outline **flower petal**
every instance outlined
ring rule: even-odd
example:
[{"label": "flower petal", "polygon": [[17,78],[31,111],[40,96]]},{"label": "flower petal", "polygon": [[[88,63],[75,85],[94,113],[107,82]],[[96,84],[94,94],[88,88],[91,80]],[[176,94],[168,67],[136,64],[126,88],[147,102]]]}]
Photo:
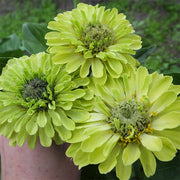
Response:
[{"label": "flower petal", "polygon": [[53,53],[51,54],[58,52],[58,55],[67,54],[72,54],[74,50],[74,48],[70,48],[70,47],[66,45],[67,46],[54,46],[49,49],[49,53]]},{"label": "flower petal", "polygon": [[154,112],[152,111],[156,112],[154,111],[160,112],[164,109],[170,105],[176,100],[177,96],[175,92],[172,92],[168,91],[164,93],[163,93],[155,102],[149,110],[149,112]]},{"label": "flower petal", "polygon": [[102,63],[99,59],[94,59],[92,62],[92,72],[94,77],[99,78],[103,76],[103,71],[104,67]]},{"label": "flower petal", "polygon": [[134,163],[140,156],[140,154],[141,154],[139,149],[138,144],[131,143],[130,142],[124,150],[122,155],[122,159],[125,166],[128,166]]},{"label": "flower petal", "polygon": [[131,164],[130,166],[126,166],[123,164],[122,157],[122,152],[120,152],[118,157],[117,157],[116,172],[117,177],[121,180],[127,180],[129,179],[131,175],[132,168]]},{"label": "flower petal", "polygon": [[111,94],[107,92],[105,88],[98,84],[96,86],[96,91],[100,91],[99,92],[102,98],[103,99],[110,104],[112,104],[114,101],[114,99]]},{"label": "flower petal", "polygon": [[74,121],[67,117],[67,116],[63,110],[59,109],[57,110],[60,116],[62,124],[67,130],[74,130],[75,128],[75,123],[73,122]]},{"label": "flower petal", "polygon": [[47,122],[45,127],[44,128],[45,132],[48,137],[54,137],[55,133],[54,128],[52,124],[51,119],[47,112],[46,111]]},{"label": "flower petal", "polygon": [[38,137],[38,134],[34,134],[36,135],[29,136],[28,141],[28,146],[30,149],[34,149],[36,145]]},{"label": "flower petal", "polygon": [[61,54],[59,53],[55,55],[52,57],[53,62],[56,64],[63,64],[67,63],[71,61],[71,59],[77,58],[77,55],[79,58],[79,55],[73,53]]},{"label": "flower petal", "polygon": [[111,152],[114,147],[117,143],[119,139],[120,138],[118,134],[115,134],[107,141],[103,150],[103,154],[107,157]]},{"label": "flower petal", "polygon": [[90,118],[90,115],[87,111],[79,109],[70,109],[72,110],[66,111],[66,114],[71,117],[73,121],[78,122],[83,122]]},{"label": "flower petal", "polygon": [[135,92],[135,77],[133,75],[129,77],[127,76],[129,75],[125,74],[124,73],[123,78],[124,85],[126,96],[130,98]]},{"label": "flower petal", "polygon": [[68,140],[66,141],[69,143],[77,143],[83,141],[89,137],[85,134],[84,133],[84,128],[80,128],[82,129],[76,129],[73,131],[72,132],[72,137]]},{"label": "flower petal", "polygon": [[66,66],[66,71],[69,73],[76,71],[82,64],[84,59],[83,56],[79,55],[80,56],[76,56],[73,60],[72,58],[71,60]]},{"label": "flower petal", "polygon": [[122,65],[120,61],[113,59],[111,59],[107,61],[112,70],[116,72],[117,74],[121,74],[123,69]]},{"label": "flower petal", "polygon": [[17,134],[16,139],[17,145],[21,148],[27,139],[28,135],[28,132],[26,131],[23,130],[25,129],[22,130]]},{"label": "flower petal", "polygon": [[80,78],[80,77],[76,79],[75,78],[73,82],[76,84],[75,87],[76,88],[82,86],[87,86],[89,83],[89,78],[88,77],[84,78]]},{"label": "flower petal", "polygon": [[98,147],[102,146],[112,135],[112,134],[105,131],[100,132],[102,131],[95,133],[92,135],[87,139],[83,141],[81,145],[81,149],[85,152],[92,152]]},{"label": "flower petal", "polygon": [[106,119],[106,116],[104,114],[100,113],[90,113],[90,117],[92,117],[85,122],[89,122],[98,121],[101,120]]},{"label": "flower petal", "polygon": [[170,112],[164,115],[155,117],[155,118],[152,122],[151,127],[156,130],[160,130],[167,129],[175,128],[180,125],[180,112],[176,112],[177,111],[173,112]]},{"label": "flower petal", "polygon": [[61,126],[62,125],[61,118],[59,114],[60,113],[55,112],[57,111],[51,110],[49,108],[48,113],[50,117],[51,117],[52,121],[55,126]]},{"label": "flower petal", "polygon": [[169,91],[172,91],[176,93],[177,94],[179,94],[180,92],[180,85],[177,85],[171,84],[169,88]]},{"label": "flower petal", "polygon": [[50,147],[52,143],[52,141],[51,137],[48,137],[44,129],[45,128],[39,128],[39,136],[41,145],[45,147]]},{"label": "flower petal", "polygon": [[47,122],[47,118],[45,112],[46,111],[39,111],[38,114],[37,118],[37,122],[39,126],[40,127],[44,127],[45,126]]},{"label": "flower petal", "polygon": [[103,153],[102,154],[103,149],[104,151],[105,145],[104,143],[103,145],[95,149],[93,152],[89,153],[89,163],[92,164],[98,164],[102,162],[106,159],[106,155],[105,157]]},{"label": "flower petal", "polygon": [[142,146],[140,146],[141,155],[140,157],[140,161],[143,167],[144,172],[147,177],[148,177],[152,176],[155,172],[156,168],[156,160],[152,152],[151,152],[144,147]]},{"label": "flower petal", "polygon": [[80,146],[80,143],[74,143],[76,144],[71,144],[68,148],[66,152],[66,156],[69,157],[73,157],[78,150]]},{"label": "flower petal", "polygon": [[139,137],[141,138],[141,142],[143,145],[144,146],[149,150],[154,151],[160,151],[162,148],[162,142],[160,138],[156,136],[145,134],[143,134]]},{"label": "flower petal", "polygon": [[[143,95],[147,93],[148,92],[143,91],[144,87],[143,89],[144,85],[148,82],[145,82],[148,80],[146,80],[149,75],[147,69],[144,67],[140,66],[137,71],[136,76],[136,93],[137,97],[141,97]],[[149,85],[149,84],[150,83],[146,84]],[[148,90],[147,87],[146,89]]]},{"label": "flower petal", "polygon": [[57,108],[58,106],[65,110],[70,110],[72,108],[73,104],[72,102],[63,101],[59,101],[57,100],[56,104]]},{"label": "flower petal", "polygon": [[113,149],[112,151],[106,160],[101,163],[100,164],[98,167],[99,171],[101,174],[105,174],[111,171],[115,166],[117,162],[117,157],[119,154],[119,145],[116,145]]},{"label": "flower petal", "polygon": [[17,120],[14,126],[15,133],[16,131],[17,133],[22,129],[23,129],[26,123],[30,120],[31,116],[29,116],[26,114],[27,115],[23,115],[18,119]]},{"label": "flower petal", "polygon": [[111,115],[110,112],[109,108],[106,106],[100,97],[96,97],[96,104],[95,104],[97,109],[102,113],[106,115],[108,117]]},{"label": "flower petal", "polygon": [[102,77],[100,78],[92,77],[94,82],[97,84],[101,84],[101,85],[105,84],[105,83],[107,79],[107,74],[105,68],[103,68],[104,73]]},{"label": "flower petal", "polygon": [[162,147],[161,151],[153,151],[153,152],[158,159],[162,161],[169,161],[173,159],[176,153],[177,152],[175,147],[173,143],[167,138],[163,137],[161,137],[162,143],[163,143],[163,147]]},{"label": "flower petal", "polygon": [[152,83],[148,93],[148,96],[151,101],[152,102],[153,102],[166,91],[167,91],[169,87],[172,82],[172,77],[168,76],[164,76],[160,77],[159,74],[157,79],[156,75],[153,80],[153,83]]},{"label": "flower petal", "polygon": [[26,129],[29,134],[32,135],[36,134],[38,130],[37,120],[37,116],[38,115],[34,114],[26,125]]},{"label": "flower petal", "polygon": [[89,70],[92,63],[92,60],[88,59],[89,60],[85,59],[84,60],[84,61],[80,69],[80,75],[83,79],[85,77],[89,74]]},{"label": "flower petal", "polygon": [[161,116],[170,112],[175,111],[179,112],[180,110],[180,100],[177,100],[174,102],[169,106],[159,113],[158,116]]},{"label": "flower petal", "polygon": [[61,138],[63,141],[66,141],[72,137],[72,135],[71,131],[68,130],[62,126],[56,127],[55,125],[54,127],[60,138],[59,139]]},{"label": "flower petal", "polygon": [[117,78],[121,75],[117,73],[119,72],[114,71],[109,65],[106,61],[105,64],[104,62],[105,66],[106,69],[109,73],[112,78]]},{"label": "flower petal", "polygon": [[97,126],[95,123],[91,124],[93,126],[87,127],[84,131],[84,135],[85,133],[88,137],[89,136],[95,133],[102,131],[108,131],[106,130],[111,131],[110,128],[111,130],[111,126],[108,125],[108,124],[101,122],[103,123],[99,122],[100,124]]},{"label": "flower petal", "polygon": [[154,131],[154,133],[156,133],[158,135],[166,137],[171,140],[172,143],[173,141],[173,145],[174,144],[176,148],[180,149],[180,137],[179,139],[180,135],[180,126],[174,129],[168,129],[170,130],[166,129],[168,130],[158,131]]},{"label": "flower petal", "polygon": [[84,152],[80,149],[78,149],[74,155],[73,159],[76,166],[77,164],[79,167],[79,169],[89,164],[89,153],[85,152]]},{"label": "flower petal", "polygon": [[118,79],[108,78],[106,84],[107,88],[112,94],[116,101],[121,102],[125,97],[124,90],[124,86],[123,88],[122,83],[120,79]]},{"label": "flower petal", "polygon": [[100,22],[101,22],[104,14],[105,7],[103,6],[102,6],[98,8],[97,11],[97,18],[99,21]]}]

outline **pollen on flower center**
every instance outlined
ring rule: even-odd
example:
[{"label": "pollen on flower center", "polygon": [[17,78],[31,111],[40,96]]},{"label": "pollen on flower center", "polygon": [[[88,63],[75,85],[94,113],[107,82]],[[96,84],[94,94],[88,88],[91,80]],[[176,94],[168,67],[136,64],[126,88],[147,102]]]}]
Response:
[{"label": "pollen on flower center", "polygon": [[120,141],[126,144],[126,143],[134,141],[138,141],[140,139],[138,139],[140,134],[145,131],[150,132],[150,125],[151,121],[148,114],[148,111],[143,104],[138,102],[134,99],[128,101],[124,101],[117,106],[112,108],[110,114],[111,112],[111,116],[106,120],[111,126],[111,130],[115,133],[116,133],[120,134],[121,138]]},{"label": "pollen on flower center", "polygon": [[37,77],[35,77],[35,78],[31,80],[24,85],[24,87],[22,95],[25,101],[26,100],[28,99],[26,98],[34,99],[36,100],[43,99],[43,95],[44,97],[43,93],[47,91],[46,88],[48,84],[48,83]]},{"label": "pollen on flower center", "polygon": [[89,24],[91,25],[86,26],[83,31],[82,34],[81,39],[84,45],[87,49],[92,50],[92,54],[94,54],[103,51],[109,46],[113,43],[113,38],[111,30],[106,26],[104,25],[93,25]]}]

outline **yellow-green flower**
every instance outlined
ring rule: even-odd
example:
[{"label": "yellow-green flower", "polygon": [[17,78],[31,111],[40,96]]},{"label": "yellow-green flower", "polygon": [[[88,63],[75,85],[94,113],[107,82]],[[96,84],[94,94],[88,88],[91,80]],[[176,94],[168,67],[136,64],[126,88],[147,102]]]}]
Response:
[{"label": "yellow-green flower", "polygon": [[135,50],[141,48],[141,38],[137,35],[133,34],[134,30],[131,24],[125,19],[125,15],[121,13],[119,15],[117,9],[115,8],[111,10],[109,9],[105,10],[105,7],[98,7],[98,5],[94,6],[81,3],[76,8],[71,11],[58,14],[54,21],[49,22],[48,28],[52,30],[51,32],[47,33],[45,37],[49,46],[49,51],[53,56],[53,62],[57,64],[66,64],[66,70],[70,73],[80,69],[80,76],[85,77],[89,75],[92,71],[92,75],[96,78],[106,79],[107,71],[112,77],[116,78],[120,76],[124,72],[125,72],[128,66],[136,66],[140,63],[130,55],[135,55]]},{"label": "yellow-green flower", "polygon": [[72,136],[71,131],[75,129],[75,123],[78,122],[84,121],[90,117],[88,110],[90,110],[93,96],[92,91],[86,89],[81,87],[88,84],[89,82],[88,78],[79,78],[76,74],[70,75],[65,71],[62,65],[54,65],[51,59],[51,55],[44,53],[38,53],[40,54],[29,56],[24,56],[16,60],[16,58],[9,60],[0,77],[0,134],[10,139],[10,145],[18,144],[21,147],[28,138],[28,146],[33,149],[35,146],[38,138],[40,139],[40,143],[44,146],[50,146],[53,139],[57,144],[61,144]]},{"label": "yellow-green flower", "polygon": [[99,164],[99,169],[100,173],[108,173],[114,168],[116,168],[116,175],[121,180],[128,180],[131,174],[132,164],[139,159],[142,165],[144,172],[147,177],[151,176],[155,173],[156,167],[156,158],[162,161],[168,161],[172,160],[176,153],[176,149],[180,149],[180,98],[176,96],[180,93],[180,85],[172,85],[172,77],[160,75],[157,73],[149,74],[146,68],[140,67],[129,76],[125,73],[121,78],[115,79],[109,77],[105,85],[101,85],[93,83],[90,84],[90,88],[94,90],[96,94],[96,101],[94,110],[91,114],[91,119],[86,121],[85,123],[79,123],[73,134],[72,139],[68,142],[72,143],[66,153],[68,157],[72,157],[76,165],[79,165],[80,168],[89,164]]}]

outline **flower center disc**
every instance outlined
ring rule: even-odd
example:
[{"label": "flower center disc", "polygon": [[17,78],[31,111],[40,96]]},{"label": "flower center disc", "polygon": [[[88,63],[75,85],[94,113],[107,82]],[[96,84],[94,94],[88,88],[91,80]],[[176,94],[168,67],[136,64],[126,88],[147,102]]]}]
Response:
[{"label": "flower center disc", "polygon": [[109,46],[113,43],[113,39],[111,30],[106,26],[104,25],[89,25],[85,27],[82,33],[82,37],[81,37],[85,47],[90,50],[92,50],[93,55],[95,53],[97,53],[103,51]]},{"label": "flower center disc", "polygon": [[42,94],[47,91],[46,88],[48,84],[48,83],[37,77],[35,77],[35,78],[31,80],[27,83],[24,86],[23,92],[22,95],[25,101],[26,100],[27,102],[27,98],[34,99],[36,100],[43,99],[44,95]]},{"label": "flower center disc", "polygon": [[111,117],[108,118],[107,121],[111,126],[112,131],[115,133],[116,133],[120,134],[121,138],[121,141],[126,142],[137,141],[140,134],[145,131],[148,131],[150,124],[150,119],[148,115],[148,111],[144,106],[143,104],[138,102],[134,99],[133,100],[125,101],[119,104],[118,106],[111,109]]}]

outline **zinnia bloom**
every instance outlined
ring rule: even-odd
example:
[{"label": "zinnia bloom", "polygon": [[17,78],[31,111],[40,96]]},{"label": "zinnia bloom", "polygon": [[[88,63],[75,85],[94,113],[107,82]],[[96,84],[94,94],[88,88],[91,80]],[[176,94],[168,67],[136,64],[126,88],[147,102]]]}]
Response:
[{"label": "zinnia bloom", "polygon": [[132,164],[139,159],[142,165],[144,172],[147,177],[151,176],[155,173],[156,167],[156,158],[162,161],[168,161],[172,160],[176,153],[176,149],[180,149],[180,98],[176,96],[180,93],[180,85],[172,85],[172,77],[160,75],[156,72],[150,75],[145,67],[141,67],[136,70],[138,71],[133,71],[129,77],[126,73],[121,78],[115,79],[109,77],[105,85],[101,86],[95,83],[90,83],[90,88],[94,89],[96,96],[96,101],[94,110],[91,114],[91,119],[79,124],[73,134],[72,139],[68,142],[72,143],[66,153],[68,157],[72,157],[76,165],[79,165],[80,168],[89,164],[99,164],[99,169],[100,173],[108,173],[114,168],[116,168],[116,175],[121,180],[127,180],[131,177]]},{"label": "zinnia bloom", "polygon": [[141,48],[141,40],[140,36],[133,34],[134,30],[131,24],[125,19],[125,15],[121,13],[119,15],[117,9],[115,8],[111,10],[109,9],[105,10],[105,7],[98,7],[98,5],[94,6],[81,3],[76,8],[71,11],[58,14],[54,21],[49,22],[48,27],[52,31],[46,34],[45,38],[47,39],[47,45],[49,45],[49,51],[53,56],[53,62],[57,64],[66,64],[66,70],[70,73],[80,69],[80,77],[86,77],[92,72],[93,77],[97,78],[106,79],[107,71],[112,77],[116,78],[120,76],[122,72],[125,72],[128,66],[135,67],[140,63],[130,55],[135,55],[135,50]]},{"label": "zinnia bloom", "polygon": [[51,59],[51,55],[44,53],[38,53],[40,54],[29,56],[24,56],[16,60],[16,58],[9,60],[0,77],[0,134],[2,134],[10,140],[10,145],[18,144],[21,147],[28,138],[28,146],[33,149],[35,146],[39,136],[40,142],[43,146],[50,146],[53,139],[58,145],[70,138],[72,135],[71,131],[75,129],[75,123],[88,119],[90,116],[87,111],[91,109],[91,104],[93,95],[92,91],[81,88],[89,83],[88,78],[79,78],[76,74],[70,75],[65,71],[62,65],[54,65]]}]

